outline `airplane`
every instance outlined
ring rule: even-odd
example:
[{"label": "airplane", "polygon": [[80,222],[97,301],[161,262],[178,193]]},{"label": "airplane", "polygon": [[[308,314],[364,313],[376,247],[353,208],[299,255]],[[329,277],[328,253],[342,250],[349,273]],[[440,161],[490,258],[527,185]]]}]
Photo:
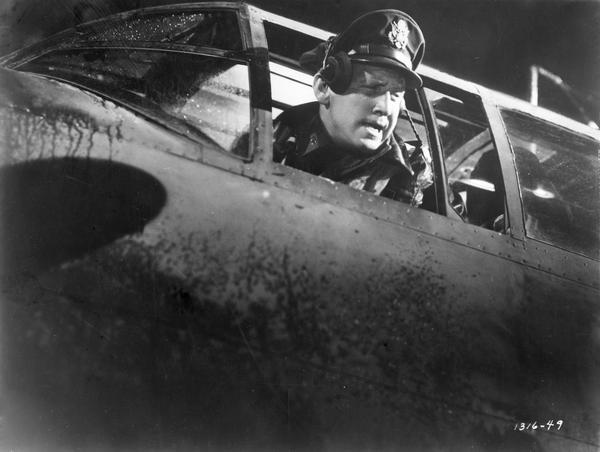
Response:
[{"label": "airplane", "polygon": [[600,446],[600,331],[599,130],[550,111],[422,65],[423,88],[406,93],[407,111],[398,122],[398,134],[408,140],[421,140],[433,158],[435,182],[420,208],[369,193],[274,162],[272,153],[273,119],[286,108],[313,100],[312,74],[299,67],[299,56],[333,34],[241,2],[203,2],[133,10],[80,25],[0,59],[1,288],[2,450],[345,450],[487,450],[592,451]]}]

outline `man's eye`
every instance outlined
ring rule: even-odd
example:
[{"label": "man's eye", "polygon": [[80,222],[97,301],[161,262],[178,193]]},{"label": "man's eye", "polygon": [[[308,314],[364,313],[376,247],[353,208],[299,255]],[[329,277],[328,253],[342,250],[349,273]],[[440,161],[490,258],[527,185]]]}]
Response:
[{"label": "man's eye", "polygon": [[382,86],[381,85],[367,84],[366,84],[362,87],[366,90],[372,92],[376,92],[380,90],[381,90]]},{"label": "man's eye", "polygon": [[404,93],[402,92],[393,92],[395,93],[391,93],[391,98],[395,101],[401,101],[403,98]]}]

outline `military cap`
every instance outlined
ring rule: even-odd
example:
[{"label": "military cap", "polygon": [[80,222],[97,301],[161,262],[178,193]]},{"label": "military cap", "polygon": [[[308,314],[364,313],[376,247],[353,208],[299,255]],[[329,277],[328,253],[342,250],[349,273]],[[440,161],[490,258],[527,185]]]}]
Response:
[{"label": "military cap", "polygon": [[324,66],[327,58],[341,52],[346,53],[352,62],[361,62],[394,67],[401,71],[406,78],[407,88],[414,88],[422,85],[422,81],[415,71],[424,56],[425,41],[421,30],[417,23],[407,14],[398,10],[389,9],[375,11],[362,15],[354,21],[343,31],[327,43],[321,44],[316,48],[302,55],[300,59],[301,67],[316,72],[317,64]]}]

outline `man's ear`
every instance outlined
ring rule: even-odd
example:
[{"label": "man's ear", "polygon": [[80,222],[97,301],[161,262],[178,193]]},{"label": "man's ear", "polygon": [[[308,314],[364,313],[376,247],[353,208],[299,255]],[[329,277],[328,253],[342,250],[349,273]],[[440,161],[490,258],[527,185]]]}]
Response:
[{"label": "man's ear", "polygon": [[327,107],[328,107],[330,102],[331,90],[327,83],[318,72],[313,79],[313,91],[316,98],[319,103]]}]

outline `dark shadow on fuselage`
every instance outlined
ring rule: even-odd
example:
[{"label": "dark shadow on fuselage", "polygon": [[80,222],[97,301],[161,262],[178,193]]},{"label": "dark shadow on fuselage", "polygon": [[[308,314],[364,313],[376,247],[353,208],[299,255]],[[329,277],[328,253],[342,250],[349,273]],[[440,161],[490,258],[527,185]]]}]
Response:
[{"label": "dark shadow on fuselage", "polygon": [[84,255],[125,235],[142,231],[146,224],[156,217],[166,203],[167,195],[165,189],[157,179],[142,170],[120,163],[104,160],[69,158],[31,161],[10,166],[0,169],[0,201],[2,266],[0,270],[3,278],[16,276],[20,273],[34,273]]}]

